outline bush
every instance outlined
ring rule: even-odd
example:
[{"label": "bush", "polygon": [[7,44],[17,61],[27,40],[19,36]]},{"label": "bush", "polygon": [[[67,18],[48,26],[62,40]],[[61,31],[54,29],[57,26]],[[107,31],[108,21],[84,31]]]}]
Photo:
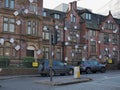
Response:
[{"label": "bush", "polygon": [[0,67],[8,67],[10,63],[10,59],[7,57],[0,57]]},{"label": "bush", "polygon": [[31,68],[32,67],[32,63],[35,61],[34,58],[35,57],[26,57],[24,58],[23,59],[23,66],[28,67],[26,68]]}]

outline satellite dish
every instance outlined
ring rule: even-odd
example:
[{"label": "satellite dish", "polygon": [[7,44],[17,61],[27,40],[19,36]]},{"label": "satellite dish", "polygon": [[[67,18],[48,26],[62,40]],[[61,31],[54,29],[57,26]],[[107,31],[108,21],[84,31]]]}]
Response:
[{"label": "satellite dish", "polygon": [[110,23],[110,20],[106,21],[109,23]]},{"label": "satellite dish", "polygon": [[78,47],[78,45],[75,45],[76,50]]},{"label": "satellite dish", "polygon": [[58,29],[58,26],[56,24],[55,29]]},{"label": "satellite dish", "polygon": [[65,45],[68,45],[70,43],[66,42],[65,41]]},{"label": "satellite dish", "polygon": [[114,46],[113,48],[114,52],[116,49]]},{"label": "satellite dish", "polygon": [[67,62],[68,61],[68,57],[65,57],[65,61]]},{"label": "satellite dish", "polygon": [[77,26],[74,26],[74,29],[77,29]]},{"label": "satellite dish", "polygon": [[94,41],[94,39],[90,39],[90,41]]},{"label": "satellite dish", "polygon": [[83,56],[82,61],[85,61],[85,57],[84,58]]},{"label": "satellite dish", "polygon": [[20,49],[20,45],[18,45],[15,47],[15,51],[16,49],[17,51]]},{"label": "satellite dish", "polygon": [[111,42],[111,39],[109,39],[109,42]]},{"label": "satellite dish", "polygon": [[102,41],[98,41],[99,45],[101,42]]},{"label": "satellite dish", "polygon": [[13,14],[16,16],[19,14],[18,10],[17,12],[16,10]]},{"label": "satellite dish", "polygon": [[74,53],[72,51],[72,57],[74,57]]},{"label": "satellite dish", "polygon": [[87,46],[85,44],[83,48],[84,48],[85,51],[87,48]]},{"label": "satellite dish", "polygon": [[54,56],[54,52],[52,52],[52,56]]},{"label": "satellite dish", "polygon": [[111,54],[109,54],[109,57],[111,57]]},{"label": "satellite dish", "polygon": [[42,53],[42,52],[40,48],[37,52],[38,55]]},{"label": "satellite dish", "polygon": [[28,14],[29,10],[28,12],[28,9],[25,9],[24,12],[26,14]]},{"label": "satellite dish", "polygon": [[4,39],[2,38],[1,37],[0,42],[3,46],[4,42]]},{"label": "satellite dish", "polygon": [[71,39],[69,35],[68,38],[69,42]]},{"label": "satellite dish", "polygon": [[79,34],[76,34],[76,37],[79,37]]},{"label": "satellite dish", "polygon": [[108,48],[105,48],[106,51],[108,51]]},{"label": "satellite dish", "polygon": [[44,25],[43,30],[47,30],[47,26],[45,26]]},{"label": "satellite dish", "polygon": [[102,30],[104,30],[104,27],[102,27]]},{"label": "satellite dish", "polygon": [[21,23],[20,19],[19,21],[18,19],[16,22],[17,25],[20,25]]},{"label": "satellite dish", "polygon": [[34,0],[29,0],[30,3],[34,2],[32,1]]},{"label": "satellite dish", "polygon": [[67,27],[64,27],[65,32],[67,29]]},{"label": "satellite dish", "polygon": [[100,60],[102,57],[102,55],[99,55]]},{"label": "satellite dish", "polygon": [[11,38],[10,41],[12,43],[14,43],[14,38]]}]

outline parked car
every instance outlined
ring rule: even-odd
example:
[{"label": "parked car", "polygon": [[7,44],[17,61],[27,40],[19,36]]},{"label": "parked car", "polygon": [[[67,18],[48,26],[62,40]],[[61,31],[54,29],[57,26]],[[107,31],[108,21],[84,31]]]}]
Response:
[{"label": "parked car", "polygon": [[[53,60],[52,63],[52,75],[60,74],[61,75],[69,74],[72,75],[73,73],[73,66],[67,65],[65,64],[59,60]],[[49,65],[50,61],[48,60],[40,60],[40,65],[39,63],[38,71],[41,75],[42,76],[50,75],[50,63]]]},{"label": "parked car", "polygon": [[106,65],[104,64],[99,63],[97,60],[85,60],[87,61],[82,61],[80,64],[80,70],[81,74],[83,72],[85,72],[89,74],[90,73],[99,71],[103,73],[106,71]]}]

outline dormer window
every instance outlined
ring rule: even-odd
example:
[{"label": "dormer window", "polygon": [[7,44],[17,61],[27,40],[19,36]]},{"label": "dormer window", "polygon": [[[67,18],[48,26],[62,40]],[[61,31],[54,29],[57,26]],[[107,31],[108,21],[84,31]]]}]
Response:
[{"label": "dormer window", "polygon": [[54,14],[54,18],[56,19],[60,19],[60,15],[58,14]]},{"label": "dormer window", "polygon": [[37,2],[36,1],[32,3],[30,3],[30,7],[29,8],[30,12],[38,13],[37,12],[38,8],[37,7]]},{"label": "dormer window", "polygon": [[86,20],[91,20],[91,14],[90,13],[86,13],[85,16]]}]

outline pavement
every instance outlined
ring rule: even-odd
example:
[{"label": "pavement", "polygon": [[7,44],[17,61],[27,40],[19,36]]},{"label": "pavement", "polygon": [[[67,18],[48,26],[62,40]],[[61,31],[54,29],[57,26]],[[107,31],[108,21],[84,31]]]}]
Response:
[{"label": "pavement", "polygon": [[[50,85],[55,86],[66,85],[79,83],[91,81],[92,79],[87,77],[86,79],[86,77],[74,78],[73,76],[67,77],[67,76],[64,78],[59,77],[61,78],[53,78],[51,82],[49,79],[39,80],[35,81],[35,83],[39,84]],[[34,77],[39,75],[17,75],[15,76],[0,76],[0,80],[4,80],[17,78],[28,77]],[[1,84],[0,86],[1,88]]]},{"label": "pavement", "polygon": [[84,78],[86,77],[82,78],[84,77],[79,78],[75,78],[71,76],[72,77],[61,78],[57,78],[56,80],[56,78],[51,81],[49,80],[41,80],[35,81],[35,83],[40,84],[49,85],[56,86],[67,85],[79,83],[87,82],[93,80],[90,78]]}]

